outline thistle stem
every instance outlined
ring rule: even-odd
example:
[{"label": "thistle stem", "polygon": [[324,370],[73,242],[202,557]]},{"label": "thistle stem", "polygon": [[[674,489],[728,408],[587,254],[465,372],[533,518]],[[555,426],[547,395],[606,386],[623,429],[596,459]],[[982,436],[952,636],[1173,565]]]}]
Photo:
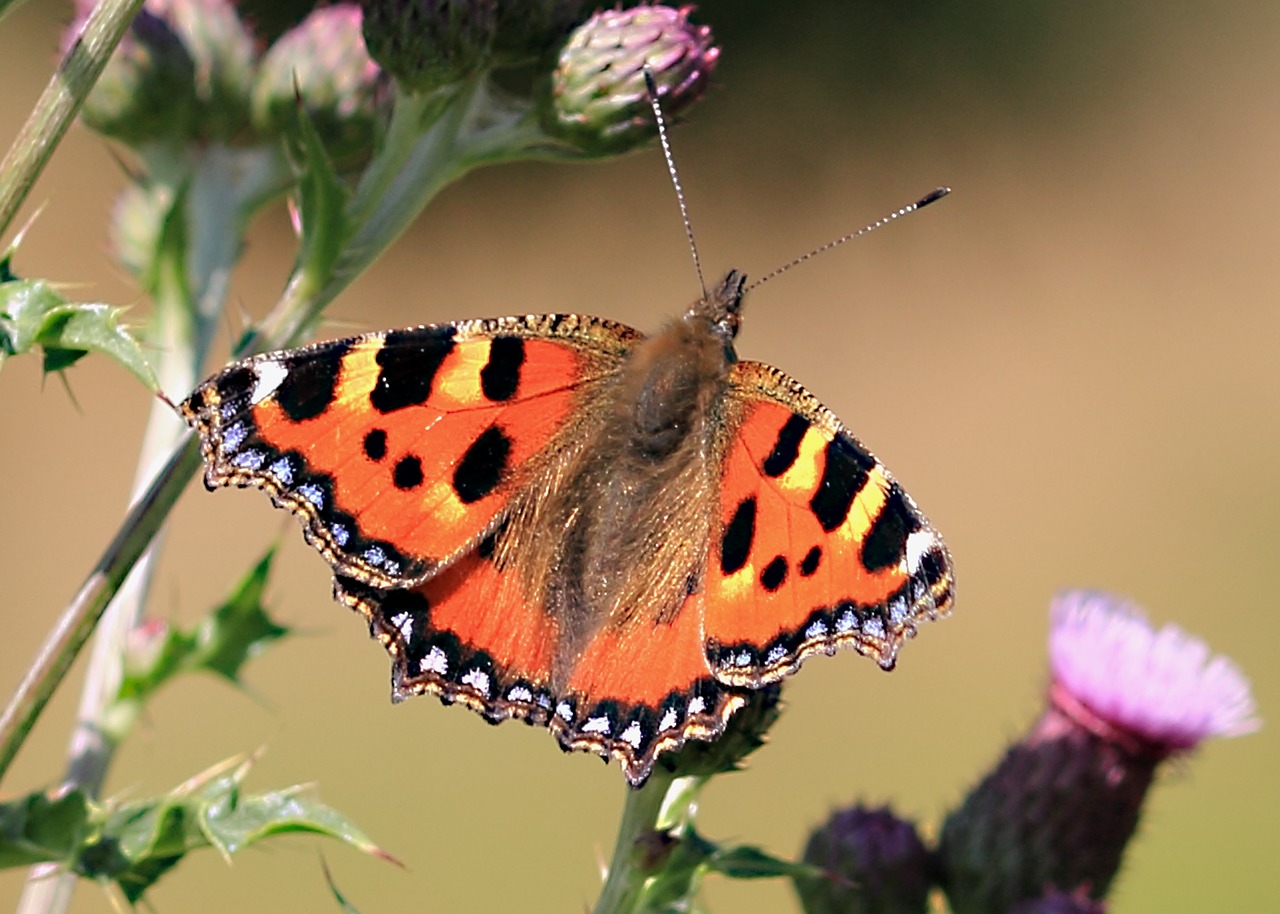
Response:
[{"label": "thistle stem", "polygon": [[[26,122],[0,165],[0,236],[6,231],[104,68],[111,54],[143,4],[143,0],[100,0],[90,15],[78,40],[69,48]],[[0,15],[7,11],[7,6],[0,6]]]}]

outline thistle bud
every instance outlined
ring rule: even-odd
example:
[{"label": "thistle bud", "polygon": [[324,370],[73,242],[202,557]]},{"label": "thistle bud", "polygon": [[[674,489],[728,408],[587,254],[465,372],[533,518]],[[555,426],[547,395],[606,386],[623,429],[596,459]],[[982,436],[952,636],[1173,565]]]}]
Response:
[{"label": "thistle bud", "polygon": [[689,23],[689,8],[674,9],[662,6],[641,6],[626,10],[601,11],[572,32],[560,56],[542,112],[543,127],[549,135],[564,140],[588,155],[610,155],[630,150],[657,134],[643,71],[647,63],[656,84],[664,114],[673,119],[703,94],[720,53],[713,44],[709,27]]},{"label": "thistle bud", "polygon": [[[252,41],[229,0],[148,0],[121,41],[82,108],[82,119],[93,129],[133,146],[166,141],[190,143],[231,139],[247,124],[249,85],[253,75],[254,53]],[[78,15],[64,38],[64,50],[77,39],[94,3],[90,0],[77,0]]]},{"label": "thistle bud", "polygon": [[361,11],[355,3],[343,3],[317,10],[278,39],[264,55],[252,97],[254,125],[262,135],[292,135],[297,128],[299,104],[337,162],[369,156],[380,128],[389,94],[389,83],[365,50],[361,29]]},{"label": "thistle bud", "polygon": [[873,809],[857,806],[833,814],[827,822],[812,832],[803,855],[804,861],[821,869],[822,875],[797,878],[794,885],[807,914],[926,914],[931,881],[929,854],[912,823],[897,818],[888,807]]},{"label": "thistle bud", "polygon": [[742,760],[764,744],[767,732],[776,721],[780,713],[781,686],[775,684],[758,690],[745,693],[746,703],[729,720],[722,735],[711,742],[696,740],[685,743],[677,752],[659,757],[659,762],[679,776],[707,777],[740,769]]},{"label": "thistle bud", "polygon": [[1085,891],[1081,890],[1070,894],[1054,891],[1048,893],[1040,898],[1023,902],[1010,909],[1009,914],[1106,914],[1106,907],[1104,903],[1091,899]]},{"label": "thistle bud", "polygon": [[496,60],[504,67],[534,60],[558,45],[583,15],[585,0],[499,0],[497,25],[493,49]]},{"label": "thistle bud", "polygon": [[1248,683],[1234,665],[1225,657],[1210,658],[1206,645],[1171,625],[1156,633],[1135,607],[1109,596],[1079,592],[1055,600],[1050,640],[1052,679],[1046,711],[1022,742],[1014,746],[944,823],[939,850],[943,884],[955,914],[995,914],[1043,896],[1050,889],[1067,887],[1103,899],[1120,867],[1123,852],[1136,827],[1145,796],[1160,762],[1187,752],[1209,737],[1240,735],[1258,727]]},{"label": "thistle bud", "polygon": [[405,89],[425,93],[469,77],[490,66],[498,19],[498,0],[360,0],[364,13],[363,32],[369,55]]}]

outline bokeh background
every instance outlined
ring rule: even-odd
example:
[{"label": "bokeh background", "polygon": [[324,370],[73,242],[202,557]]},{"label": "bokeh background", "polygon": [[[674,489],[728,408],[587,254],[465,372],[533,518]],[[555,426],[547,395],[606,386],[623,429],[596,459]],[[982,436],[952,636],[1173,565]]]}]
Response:
[{"label": "bokeh background", "polygon": [[[892,468],[947,537],[959,571],[956,613],[908,646],[892,676],[851,655],[813,661],[786,687],[787,711],[746,773],[721,778],[704,796],[701,829],[788,855],[834,806],[865,798],[933,825],[1037,713],[1045,680],[1046,604],[1057,589],[1083,585],[1126,593],[1235,658],[1252,678],[1264,719],[1280,708],[1275,583],[1280,566],[1280,310],[1277,290],[1280,232],[1280,5],[1086,0],[1082,3],[839,2],[795,4],[706,0],[699,11],[725,48],[715,89],[674,136],[703,258],[713,273],[735,265],[757,274],[947,182],[955,195],[926,212],[797,270],[751,297],[739,351],[784,367],[806,383]],[[319,873],[321,848],[345,894],[364,911],[581,911],[594,899],[624,796],[621,773],[586,755],[562,756],[547,735],[512,724],[495,729],[430,699],[390,706],[385,658],[358,620],[330,602],[327,569],[260,494],[190,490],[176,512],[154,590],[153,612],[179,621],[197,618],[272,540],[284,544],[269,604],[300,632],[249,669],[247,695],[208,679],[183,680],[163,693],[113,769],[108,790],[133,795],[161,791],[226,756],[266,747],[250,789],[308,780],[409,866],[406,872],[302,836],[241,855],[230,869],[209,852],[187,861],[153,892],[158,911],[335,910]],[[697,293],[675,205],[657,152],[592,166],[519,165],[478,172],[444,193],[406,237],[331,309],[333,333],[512,312],[582,310],[654,329]],[[123,508],[148,399],[133,379],[104,359],[88,358],[59,383],[26,357],[0,374],[0,693],[7,694],[115,528]],[[1116,914],[1274,910],[1280,751],[1274,727],[1165,768],[1112,900]],[[81,296],[147,308],[106,254],[105,222],[122,170],[108,143],[78,128],[58,152],[27,208],[44,207],[21,254],[20,271],[77,284]],[[69,3],[29,2],[0,27],[0,139],[6,146],[48,75]],[[292,258],[287,221],[278,207],[255,226],[231,310],[259,316],[274,301]],[[3,785],[12,794],[57,780],[80,683],[78,666]],[[786,884],[712,881],[705,891],[710,909],[744,913],[794,909]],[[82,886],[74,911],[111,910],[102,892]],[[0,908],[13,905],[22,875],[0,873]]]}]

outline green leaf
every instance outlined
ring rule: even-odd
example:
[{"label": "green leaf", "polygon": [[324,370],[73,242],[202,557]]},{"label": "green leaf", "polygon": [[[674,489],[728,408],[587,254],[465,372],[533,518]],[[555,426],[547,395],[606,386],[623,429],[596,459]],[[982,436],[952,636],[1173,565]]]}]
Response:
[{"label": "green leaf", "polygon": [[317,287],[328,280],[347,239],[349,222],[346,217],[347,189],[341,180],[320,136],[300,103],[298,113],[300,129],[294,153],[298,175],[298,213],[301,226],[300,243],[294,274]]},{"label": "green leaf", "polygon": [[44,861],[69,859],[73,851],[81,842],[88,829],[89,805],[84,795],[77,790],[57,795],[36,793],[0,804],[0,868],[23,867]]},{"label": "green leaf", "polygon": [[121,322],[122,309],[98,303],[71,303],[44,280],[20,279],[11,270],[12,248],[0,261],[0,368],[8,357],[27,353],[38,347],[42,350],[45,372],[62,371],[90,352],[101,352],[116,360],[152,391],[158,390],[158,384],[140,343]]},{"label": "green leaf", "polygon": [[290,629],[273,620],[262,605],[275,554],[272,546],[237,585],[227,600],[213,609],[189,632],[175,630],[163,621],[152,620],[137,628],[127,644],[123,678],[117,700],[120,704],[140,704],[174,676],[191,671],[208,671],[239,685],[242,667],[272,642],[289,634]]},{"label": "green leaf", "polygon": [[275,835],[302,832],[333,838],[366,853],[397,862],[378,847],[346,817],[317,800],[305,787],[295,786],[259,794],[242,794],[241,785],[253,765],[251,759],[226,762],[194,777],[164,796],[120,802],[96,803],[77,790],[54,796],[38,793],[0,804],[0,867],[28,866],[40,862],[55,862],[84,877],[117,884],[130,902],[136,902],[157,880],[191,852],[212,846],[225,858]]},{"label": "green leaf", "polygon": [[732,878],[743,879],[812,876],[820,872],[818,868],[803,862],[794,862],[772,856],[753,846],[738,846],[718,849],[707,861],[708,869]]}]

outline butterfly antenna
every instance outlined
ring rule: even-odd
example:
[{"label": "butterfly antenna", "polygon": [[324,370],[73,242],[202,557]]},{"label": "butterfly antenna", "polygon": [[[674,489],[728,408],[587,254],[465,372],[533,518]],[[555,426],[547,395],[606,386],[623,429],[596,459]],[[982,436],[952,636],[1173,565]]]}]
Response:
[{"label": "butterfly antenna", "polygon": [[745,291],[749,291],[809,260],[816,256],[852,240],[866,235],[902,217],[918,210],[948,195],[952,190],[948,187],[939,187],[913,203],[899,209],[856,231],[830,241],[802,255],[765,275],[751,284]]},{"label": "butterfly antenna", "polygon": [[665,120],[659,99],[658,88],[647,62],[643,68],[643,74],[649,97],[650,104],[655,117],[660,142],[668,170],[676,195],[687,240],[689,245],[703,300],[707,300],[708,294],[700,258],[690,221],[685,197],[672,154]]}]

